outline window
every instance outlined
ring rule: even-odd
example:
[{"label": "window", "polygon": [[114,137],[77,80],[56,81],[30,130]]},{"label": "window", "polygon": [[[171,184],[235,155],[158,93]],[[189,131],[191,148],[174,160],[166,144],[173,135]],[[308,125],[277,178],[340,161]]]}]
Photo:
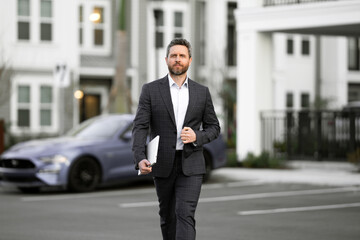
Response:
[{"label": "window", "polygon": [[79,45],[83,45],[83,6],[79,6]]},{"label": "window", "polygon": [[40,10],[40,40],[43,41],[51,41],[52,39],[52,1],[50,0],[41,0],[40,5],[41,9]]},{"label": "window", "polygon": [[199,43],[199,64],[203,66],[206,64],[206,20],[206,2],[199,2],[199,24],[200,24],[198,33]]},{"label": "window", "polygon": [[18,115],[17,122],[17,126],[22,127],[30,127],[30,97],[31,99],[30,92],[30,86],[24,85],[19,85],[18,88],[18,96],[17,100],[18,106],[18,110],[17,117]]},{"label": "window", "polygon": [[287,50],[287,54],[289,55],[293,55],[294,51],[294,42],[292,38],[288,38],[287,41],[287,46],[286,44]]},{"label": "window", "polygon": [[356,83],[349,83],[348,86],[348,102],[356,101],[360,101],[360,84]]},{"label": "window", "polygon": [[302,55],[306,55],[306,56],[310,55],[310,43],[309,39],[303,39],[302,42],[302,46],[301,44],[302,50],[301,48],[302,54]]},{"label": "window", "polygon": [[51,117],[52,113],[52,101],[53,103],[52,96],[52,88],[53,87],[49,86],[42,85],[40,88],[40,126],[51,126],[52,121]]},{"label": "window", "polygon": [[164,14],[162,10],[154,10],[155,24],[155,47],[158,48],[162,48],[164,45]]},{"label": "window", "polygon": [[17,38],[20,40],[30,40],[30,0],[18,0],[18,19],[17,28],[18,26],[17,33]]},{"label": "window", "polygon": [[351,70],[359,71],[360,69],[360,43],[359,38],[348,38],[348,69]]},{"label": "window", "polygon": [[92,21],[94,24],[93,37],[94,35],[94,45],[97,46],[103,46],[104,44],[104,8],[102,7],[94,7],[92,15],[93,16]]},{"label": "window", "polygon": [[16,135],[21,134],[25,131],[36,134],[45,133],[56,133],[58,130],[58,124],[56,120],[58,112],[56,92],[53,86],[53,79],[50,74],[46,76],[44,75],[23,74],[19,74],[13,77],[14,96],[11,100],[12,107],[10,113],[11,114],[10,119],[15,123],[11,127],[11,131]]},{"label": "window", "polygon": [[183,34],[182,35],[183,21],[183,13],[181,12],[174,12],[174,38],[182,38]]},{"label": "window", "polygon": [[286,108],[293,108],[293,93],[287,93],[286,96]]},{"label": "window", "polygon": [[310,103],[309,94],[307,93],[302,93],[301,96],[301,108],[308,108],[310,107]]},{"label": "window", "polygon": [[227,61],[229,66],[235,66],[236,64],[236,56],[237,58],[236,51],[236,24],[234,12],[237,7],[237,3],[235,2],[229,2],[228,5],[228,12],[227,16],[228,20],[227,35],[228,33],[227,40]]}]

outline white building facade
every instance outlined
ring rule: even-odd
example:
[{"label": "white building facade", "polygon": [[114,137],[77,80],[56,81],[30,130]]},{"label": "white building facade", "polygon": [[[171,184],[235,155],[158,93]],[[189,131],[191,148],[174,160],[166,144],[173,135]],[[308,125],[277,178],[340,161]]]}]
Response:
[{"label": "white building facade", "polygon": [[[109,107],[118,71],[118,58],[124,58],[126,78],[124,86],[129,89],[131,104],[130,112],[135,112],[142,85],[166,75],[168,71],[165,61],[167,44],[174,38],[181,37],[188,39],[193,47],[193,60],[189,73],[189,77],[210,87],[214,104],[225,133],[228,125],[227,115],[234,117],[235,107],[227,108],[224,104],[224,83],[230,85],[227,89],[236,92],[236,27],[234,11],[237,6],[236,0],[170,0],[166,1],[142,0],[18,0],[11,1],[0,0],[0,65],[4,70],[1,77],[0,118],[4,119],[12,135],[20,138],[24,136],[35,137],[55,136],[63,133],[75,125],[91,117],[105,113],[117,112]],[[119,17],[124,11],[127,27],[122,30],[126,40],[127,52],[119,52],[118,35]],[[234,100],[228,104],[235,104]]]},{"label": "white building facade", "polygon": [[265,111],[272,110],[284,110],[291,109],[296,110],[309,109],[317,97],[327,102],[327,108],[334,109],[339,109],[351,100],[358,100],[358,90],[354,88],[360,82],[359,61],[360,9],[360,2],[355,0],[327,1],[296,1],[238,0],[239,7],[236,14],[237,20],[238,52],[237,85],[237,156],[240,161],[250,152],[259,154],[261,150],[261,137],[260,114]]}]

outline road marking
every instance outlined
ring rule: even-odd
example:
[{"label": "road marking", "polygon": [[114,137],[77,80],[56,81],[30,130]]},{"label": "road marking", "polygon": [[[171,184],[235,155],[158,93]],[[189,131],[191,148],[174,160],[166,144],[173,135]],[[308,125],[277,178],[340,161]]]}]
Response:
[{"label": "road marking", "polygon": [[222,183],[204,184],[202,187],[202,189],[206,190],[211,189],[230,188],[241,187],[251,186],[264,185],[264,183],[257,181],[250,181],[246,182],[234,182]]},{"label": "road marking", "polygon": [[[60,200],[78,199],[89,198],[104,197],[119,196],[135,194],[139,194],[156,193],[154,188],[147,189],[141,188],[143,189],[135,189],[122,191],[102,192],[91,193],[65,194],[42,196],[22,197],[21,200],[25,202],[45,201]],[[248,186],[260,185],[264,183],[262,183],[251,181],[247,182],[233,182],[221,184],[204,184],[202,189],[213,189],[237,187]]]},{"label": "road marking", "polygon": [[150,188],[148,189],[137,189],[121,191],[109,192],[84,193],[72,194],[64,194],[52,196],[29,197],[22,197],[21,200],[25,202],[43,201],[58,200],[79,199],[87,198],[106,197],[131,195],[136,194],[140,194],[155,193],[155,189],[154,188]]},{"label": "road marking", "polygon": [[267,214],[280,213],[299,212],[312,211],[323,210],[336,209],[347,208],[360,207],[360,203],[349,203],[347,204],[328,205],[318,206],[301,207],[287,208],[272,209],[264,210],[242,211],[238,212],[238,215],[256,215]]},{"label": "road marking", "polygon": [[[308,190],[290,191],[282,192],[278,192],[260,193],[240,195],[224,196],[218,197],[204,198],[200,198],[199,202],[202,203],[223,202],[230,201],[246,200],[253,199],[269,198],[280,197],[287,197],[296,196],[309,195],[322,194],[339,193],[344,192],[359,191],[360,187],[345,187],[341,188],[320,189]],[[119,207],[124,208],[146,207],[159,205],[157,202],[139,202],[135,203],[125,203],[119,204]]]}]

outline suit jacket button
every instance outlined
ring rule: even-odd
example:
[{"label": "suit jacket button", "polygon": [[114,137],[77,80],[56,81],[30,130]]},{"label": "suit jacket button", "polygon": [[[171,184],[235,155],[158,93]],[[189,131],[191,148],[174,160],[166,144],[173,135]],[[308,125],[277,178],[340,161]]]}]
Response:
[{"label": "suit jacket button", "polygon": [[175,145],[171,146],[175,149],[176,146]]}]

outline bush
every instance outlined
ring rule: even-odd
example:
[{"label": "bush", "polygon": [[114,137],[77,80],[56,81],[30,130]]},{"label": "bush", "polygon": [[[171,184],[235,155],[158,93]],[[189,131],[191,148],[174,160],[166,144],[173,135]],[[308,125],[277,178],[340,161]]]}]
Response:
[{"label": "bush", "polygon": [[242,162],[243,167],[254,168],[270,168],[281,169],[286,168],[286,163],[284,159],[273,156],[271,156],[269,152],[264,151],[258,156],[256,156],[252,153],[248,153],[246,157]]},{"label": "bush", "polygon": [[237,160],[236,150],[231,148],[229,150],[228,148],[226,152],[227,156],[227,162],[226,166],[229,167],[237,167],[239,166],[239,162]]}]

